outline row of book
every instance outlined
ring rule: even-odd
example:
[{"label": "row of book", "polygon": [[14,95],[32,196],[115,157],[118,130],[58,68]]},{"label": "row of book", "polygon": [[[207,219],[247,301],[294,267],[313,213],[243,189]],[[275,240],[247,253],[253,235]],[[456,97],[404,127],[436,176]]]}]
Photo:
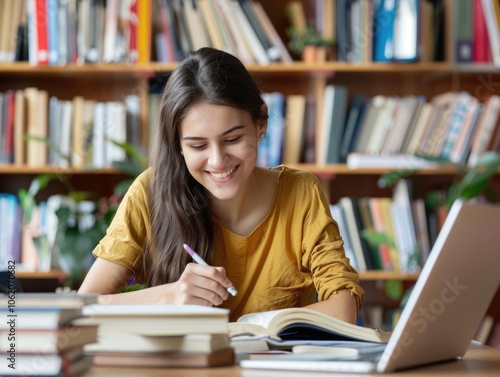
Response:
[{"label": "row of book", "polygon": [[[59,194],[50,196],[45,200],[40,201],[33,209],[29,223],[23,223],[21,208],[18,197],[12,194],[0,193],[0,218],[2,225],[0,229],[0,270],[7,268],[7,261],[15,261],[19,270],[34,271],[49,271],[55,265],[59,265],[59,261],[53,260],[58,254],[58,250],[54,250],[54,247],[59,221],[56,211],[63,206],[68,208],[72,215],[69,221],[77,224],[80,232],[93,227],[96,220],[97,205],[95,201],[85,200],[77,202],[68,196]],[[90,249],[84,268],[89,267],[93,261]]]},{"label": "row of book", "polygon": [[2,26],[0,30],[0,62],[27,60],[33,65],[58,65],[72,63],[146,63],[152,60],[163,62],[173,62],[181,60],[188,52],[206,46],[210,46],[233,53],[247,63],[267,64],[272,61],[292,61],[289,53],[260,3],[252,0],[94,0],[30,0],[24,1],[6,0],[1,2]]},{"label": "row of book", "polygon": [[[278,92],[266,94],[265,99],[269,107],[269,134],[259,147],[259,163],[264,166],[271,166],[281,163],[313,163],[320,164],[347,163],[349,167],[381,167],[399,169],[413,169],[438,166],[434,160],[472,167],[480,155],[487,151],[500,151],[500,96],[493,94],[482,101],[466,92],[445,92],[428,100],[423,96],[392,96],[378,95],[369,99],[356,92],[350,100],[347,88],[340,85],[327,84],[321,94],[323,103],[322,110],[317,108],[317,98],[312,94],[307,95],[297,94],[286,95]],[[429,159],[418,158],[419,154]]]},{"label": "row of book", "polygon": [[0,335],[9,342],[0,342],[0,352],[12,355],[9,363],[5,362],[0,365],[0,375],[72,376],[82,374],[92,365],[144,368],[161,367],[203,367],[229,365],[234,363],[234,352],[230,345],[228,330],[229,311],[225,309],[191,305],[178,306],[172,305],[97,305],[97,295],[87,295],[65,292],[61,293],[18,293],[10,296],[0,295],[2,321],[0,325]]},{"label": "row of book", "polygon": [[[445,212],[438,214],[426,210],[423,199],[412,199],[410,181],[403,179],[397,182],[392,198],[385,198],[365,197],[361,198],[343,197],[336,203],[330,206],[333,218],[338,223],[339,229],[344,241],[344,247],[346,255],[358,272],[364,272],[368,270],[379,270],[405,272],[418,272],[424,264],[439,230],[439,224],[442,224],[442,218],[438,221],[437,216],[445,216]],[[371,238],[365,234],[366,231],[384,235],[379,244],[374,244]]]},{"label": "row of book", "polygon": [[85,345],[97,342],[97,325],[91,324],[83,326],[74,322],[83,316],[82,309],[84,305],[96,304],[97,300],[97,295],[58,294],[54,293],[42,294],[25,294],[12,292],[8,295],[0,295],[0,315],[2,319],[0,326],[0,335],[3,339],[0,343],[0,353],[9,355],[9,361],[4,360],[0,365],[0,375],[5,376],[70,376],[82,374],[92,366],[92,357],[84,352]]},{"label": "row of book", "polygon": [[455,25],[453,39],[455,56],[454,57],[455,61],[459,63],[489,63],[493,62],[496,66],[500,65],[500,5],[498,1],[494,0],[456,0],[453,4],[454,8],[453,19]]},{"label": "row of book", "polygon": [[359,63],[370,62],[408,62],[419,61],[423,62],[444,60],[444,14],[445,10],[444,1],[414,0],[403,0],[395,1],[383,0],[379,1],[363,0],[322,0],[310,2],[309,6],[305,7],[301,1],[296,0],[287,3],[287,12],[291,25],[300,30],[310,25],[319,32],[326,40],[335,41],[334,52],[331,59],[343,62]]},{"label": "row of book", "polygon": [[140,149],[140,137],[139,117],[140,101],[139,96],[132,94],[126,96],[123,102],[119,101],[100,102],[77,96],[70,100],[65,100],[49,95],[47,91],[32,87],[10,91],[0,94],[0,163],[24,164],[32,167],[50,164],[60,166],[71,166],[83,168],[101,168],[111,166],[112,161],[119,161],[125,158],[124,150],[114,144],[111,140],[128,143]]}]

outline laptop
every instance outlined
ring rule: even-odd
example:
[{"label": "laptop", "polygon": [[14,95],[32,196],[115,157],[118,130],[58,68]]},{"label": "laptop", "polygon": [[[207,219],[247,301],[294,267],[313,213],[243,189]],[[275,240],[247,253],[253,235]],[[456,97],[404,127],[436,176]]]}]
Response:
[{"label": "laptop", "polygon": [[459,358],[465,354],[484,315],[500,284],[500,206],[456,200],[452,206],[434,245],[388,342],[381,352],[344,359],[328,353],[293,354],[257,359],[242,360],[240,364],[242,368],[275,369],[283,369],[309,371],[370,373],[374,372],[383,373]]}]

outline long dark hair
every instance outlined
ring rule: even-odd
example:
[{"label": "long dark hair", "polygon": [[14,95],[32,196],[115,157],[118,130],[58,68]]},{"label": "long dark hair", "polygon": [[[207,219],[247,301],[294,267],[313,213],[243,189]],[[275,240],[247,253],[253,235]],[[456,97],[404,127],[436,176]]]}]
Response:
[{"label": "long dark hair", "polygon": [[149,191],[150,218],[152,231],[145,246],[145,252],[142,259],[142,274],[147,285],[152,286],[177,281],[191,258],[182,248],[183,243],[190,244],[209,264],[212,258],[215,233],[213,223],[214,218],[209,205],[208,191],[191,176],[181,155],[180,136],[180,124],[192,106],[201,102],[218,105],[226,105],[248,112],[255,123],[267,119],[267,114],[263,109],[264,102],[259,87],[241,62],[230,54],[211,48],[202,48],[189,54],[176,68],[169,77],[161,97],[157,128],[150,155],[150,164],[153,169]]}]

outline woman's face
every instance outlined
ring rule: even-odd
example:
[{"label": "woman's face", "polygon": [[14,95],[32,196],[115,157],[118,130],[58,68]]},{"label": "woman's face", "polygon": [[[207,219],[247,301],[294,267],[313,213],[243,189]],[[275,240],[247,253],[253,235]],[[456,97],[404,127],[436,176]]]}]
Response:
[{"label": "woman's face", "polygon": [[229,106],[215,105],[204,103],[198,103],[191,108],[181,123],[180,136],[181,147],[187,167],[191,175],[213,195],[217,200],[228,200],[234,198],[243,191],[256,165],[259,135],[266,130],[267,122],[258,125],[254,124],[249,113]]}]

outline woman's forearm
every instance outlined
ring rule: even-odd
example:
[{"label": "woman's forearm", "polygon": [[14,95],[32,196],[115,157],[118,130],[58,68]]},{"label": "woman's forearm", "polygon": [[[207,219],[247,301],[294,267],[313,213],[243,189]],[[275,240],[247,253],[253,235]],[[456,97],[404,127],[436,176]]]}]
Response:
[{"label": "woman's forearm", "polygon": [[356,324],[358,318],[356,297],[347,289],[343,289],[334,294],[326,300],[322,301],[306,306],[306,308],[316,310],[349,323]]}]

